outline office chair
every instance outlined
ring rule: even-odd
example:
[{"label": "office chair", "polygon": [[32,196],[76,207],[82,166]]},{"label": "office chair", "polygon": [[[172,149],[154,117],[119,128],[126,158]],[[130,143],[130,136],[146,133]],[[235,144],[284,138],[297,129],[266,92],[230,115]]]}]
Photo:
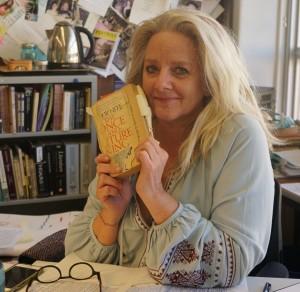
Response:
[{"label": "office chair", "polygon": [[274,180],[275,188],[273,211],[272,224],[271,231],[270,240],[266,255],[263,261],[252,270],[249,275],[252,276],[264,277],[287,278],[289,277],[289,272],[285,265],[282,262],[282,232],[281,217],[282,195],[281,188],[279,183],[276,179]]}]

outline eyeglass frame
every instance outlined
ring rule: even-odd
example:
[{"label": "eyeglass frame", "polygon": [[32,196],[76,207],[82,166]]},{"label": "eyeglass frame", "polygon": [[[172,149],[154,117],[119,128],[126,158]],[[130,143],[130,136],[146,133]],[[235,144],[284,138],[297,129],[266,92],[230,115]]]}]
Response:
[{"label": "eyeglass frame", "polygon": [[[99,271],[95,271],[93,267],[89,263],[85,262],[77,262],[70,267],[68,272],[68,276],[62,276],[62,272],[61,272],[60,268],[54,265],[47,265],[40,268],[35,275],[35,276],[30,279],[26,288],[26,292],[28,292],[33,282],[34,281],[38,281],[39,283],[46,284],[50,284],[58,281],[62,279],[70,279],[68,278],[75,280],[86,280],[91,278],[96,275],[98,279],[99,285],[100,290],[98,291],[102,292],[102,283],[101,276]],[[90,267],[92,271],[92,272],[91,276],[88,277],[83,279],[79,279],[71,276],[71,272],[74,267],[78,265],[86,265]],[[38,279],[38,277],[39,273],[43,270],[46,270],[46,268],[52,268],[56,269],[59,273],[59,277],[57,279],[50,281],[42,281]]]}]

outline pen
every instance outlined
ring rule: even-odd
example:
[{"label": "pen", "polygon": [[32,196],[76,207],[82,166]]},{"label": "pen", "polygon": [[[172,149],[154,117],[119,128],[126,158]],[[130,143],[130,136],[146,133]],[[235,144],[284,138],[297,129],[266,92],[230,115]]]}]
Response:
[{"label": "pen", "polygon": [[268,282],[266,282],[264,288],[263,287],[263,292],[270,292],[271,290],[271,284]]}]

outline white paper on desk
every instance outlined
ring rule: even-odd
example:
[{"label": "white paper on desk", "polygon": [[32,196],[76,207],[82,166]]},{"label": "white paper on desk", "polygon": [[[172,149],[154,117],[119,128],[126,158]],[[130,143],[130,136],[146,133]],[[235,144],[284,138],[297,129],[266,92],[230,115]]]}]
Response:
[{"label": "white paper on desk", "polygon": [[272,152],[288,162],[290,164],[300,168],[300,149],[294,149],[290,150],[280,151]]},{"label": "white paper on desk", "polygon": [[297,284],[296,284],[283,288],[276,290],[273,291],[276,292],[274,291],[286,292],[299,292],[300,290],[300,283],[299,283]]},{"label": "white paper on desk", "polygon": [[12,248],[16,243],[22,232],[21,228],[15,227],[4,226],[0,226],[0,249],[8,248]]},{"label": "white paper on desk", "polygon": [[[150,276],[148,271],[146,267],[140,268],[132,268],[114,265],[95,263],[89,262],[95,270],[100,272],[103,286],[107,288],[103,292],[123,292],[127,291],[134,292],[185,292],[193,291],[206,292],[248,292],[248,289],[246,280],[242,282],[239,286],[231,288],[225,289],[200,289],[180,288],[169,286],[158,285],[157,281],[156,281]],[[66,274],[72,264],[82,261],[75,253],[70,254],[56,265],[62,270],[63,274]]]},{"label": "white paper on desk", "polygon": [[24,251],[31,247],[41,240],[50,235],[60,230],[67,228],[69,224],[80,212],[76,211],[72,212],[67,212],[48,215],[29,215],[7,214],[0,214],[0,233],[9,235],[3,227],[8,227],[8,221],[10,227],[18,228],[20,231],[15,242],[12,241],[10,246],[0,248],[0,256],[18,256]]}]

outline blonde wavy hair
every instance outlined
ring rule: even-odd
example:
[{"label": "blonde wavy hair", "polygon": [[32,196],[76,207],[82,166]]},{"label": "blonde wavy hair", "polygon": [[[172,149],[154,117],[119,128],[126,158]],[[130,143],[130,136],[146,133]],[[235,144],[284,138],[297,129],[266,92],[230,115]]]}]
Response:
[{"label": "blonde wavy hair", "polygon": [[186,171],[195,156],[199,153],[205,157],[216,141],[224,121],[233,115],[239,113],[244,113],[252,116],[259,121],[266,135],[270,148],[274,139],[268,127],[263,114],[258,106],[255,96],[250,86],[248,74],[246,69],[241,59],[239,51],[232,38],[223,27],[219,23],[209,16],[195,10],[174,9],[166,12],[152,19],[145,21],[137,27],[133,35],[130,46],[127,53],[128,61],[127,82],[142,85],[142,79],[143,65],[146,47],[151,37],[158,32],[169,31],[181,33],[192,40],[198,52],[198,61],[203,71],[206,85],[210,96],[209,101],[205,107],[199,114],[189,135],[181,146],[179,154],[179,165],[182,174]]}]

